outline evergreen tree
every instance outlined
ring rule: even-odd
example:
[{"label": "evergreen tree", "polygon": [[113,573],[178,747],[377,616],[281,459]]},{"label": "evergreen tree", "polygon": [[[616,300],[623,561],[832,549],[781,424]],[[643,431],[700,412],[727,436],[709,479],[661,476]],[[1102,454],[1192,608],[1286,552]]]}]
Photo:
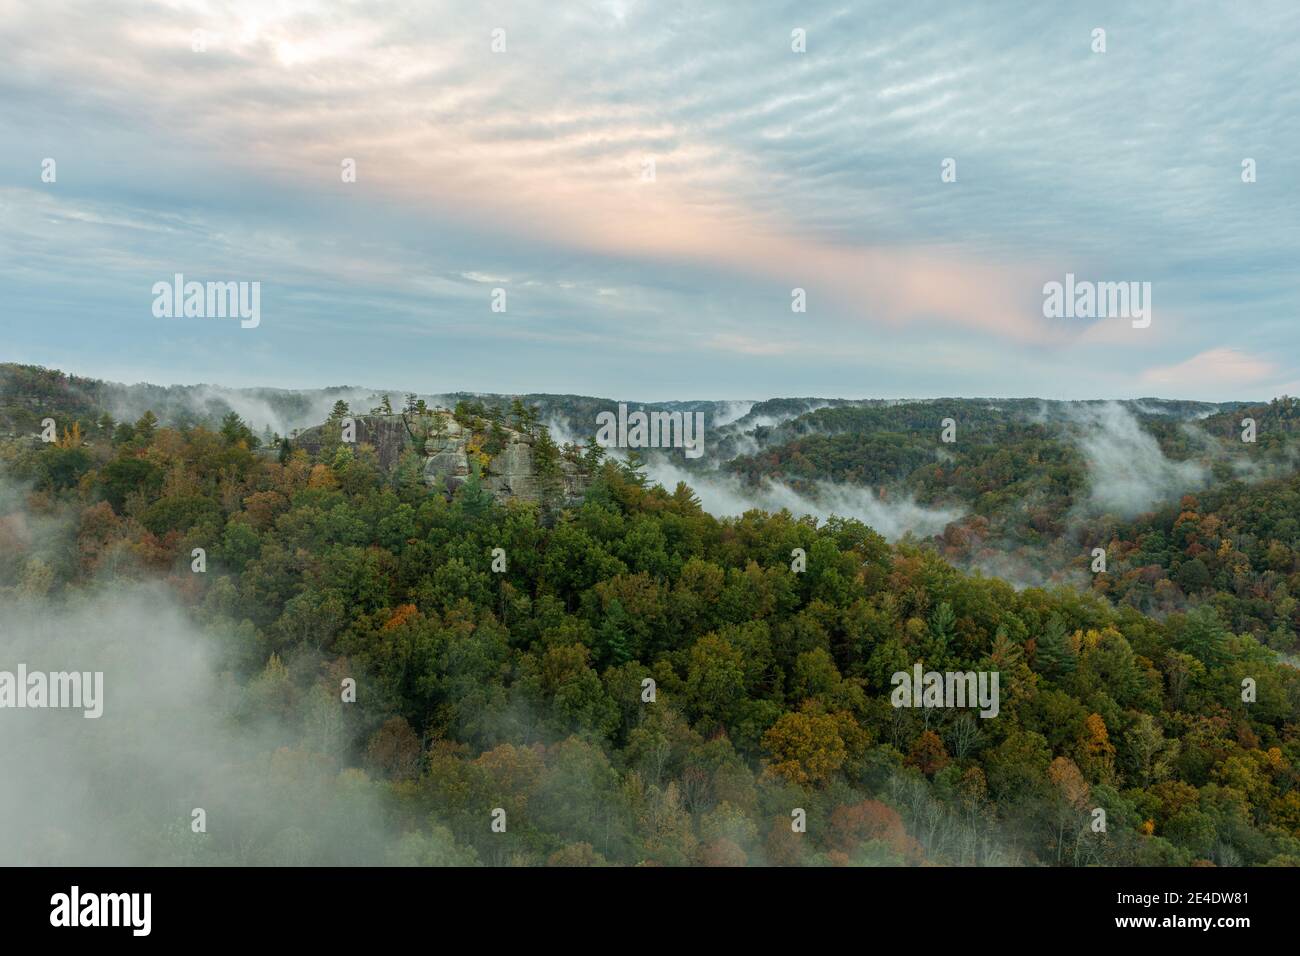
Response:
[{"label": "evergreen tree", "polygon": [[598,631],[596,640],[598,663],[603,666],[624,664],[633,657],[629,645],[628,634],[630,630],[628,616],[621,603],[616,597],[610,603],[606,611],[606,616]]},{"label": "evergreen tree", "polygon": [[1206,605],[1188,612],[1176,639],[1176,645],[1179,649],[1189,653],[1208,666],[1215,666],[1223,662],[1226,656],[1228,632],[1220,620],[1216,610],[1211,606]]},{"label": "evergreen tree", "polygon": [[1043,633],[1037,640],[1035,661],[1038,671],[1053,679],[1061,678],[1073,672],[1077,664],[1077,656],[1069,637],[1065,623],[1059,615],[1053,614],[1049,619]]},{"label": "evergreen tree", "polygon": [[219,431],[227,445],[234,445],[242,441],[250,449],[257,447],[259,441],[246,424],[236,412],[232,411],[223,417]]},{"label": "evergreen tree", "polygon": [[528,417],[528,412],[521,398],[517,396],[512,399],[510,407],[510,415],[513,420],[515,429],[519,431],[526,431],[526,425]]},{"label": "evergreen tree", "polygon": [[543,511],[549,519],[552,513],[562,502],[564,487],[559,448],[551,438],[547,429],[543,426],[533,446],[533,456],[534,466],[540,488],[540,495]]},{"label": "evergreen tree", "polygon": [[626,461],[620,466],[625,479],[641,488],[645,488],[649,481],[644,461],[639,451],[634,449],[629,451]]},{"label": "evergreen tree", "polygon": [[600,466],[606,455],[604,447],[600,445],[595,436],[590,436],[585,443],[585,452],[583,456],[583,460],[588,473],[594,473],[599,470]]},{"label": "evergreen tree", "polygon": [[147,410],[136,422],[133,427],[133,439],[142,446],[151,446],[157,427],[158,419],[151,410]]},{"label": "evergreen tree", "polygon": [[481,518],[489,512],[493,503],[492,495],[483,487],[479,467],[477,461],[470,459],[470,473],[461,487],[457,490],[456,495],[466,516],[475,519]]}]

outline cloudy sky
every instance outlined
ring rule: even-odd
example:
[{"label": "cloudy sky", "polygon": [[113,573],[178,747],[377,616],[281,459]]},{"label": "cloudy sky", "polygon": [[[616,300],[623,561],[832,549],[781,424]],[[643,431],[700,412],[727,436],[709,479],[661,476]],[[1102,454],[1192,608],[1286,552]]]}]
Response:
[{"label": "cloudy sky", "polygon": [[[1300,389],[1300,4],[985,3],[415,2],[0,2],[0,359],[39,363],[115,380],[299,387],[345,384],[426,391],[573,392],[646,400],[804,395],[1266,398]],[[1083,280],[1151,282],[1153,322],[1043,317],[1043,285],[1070,272]],[[260,281],[262,321],[154,317],[152,286],[178,273],[199,281]],[[806,290],[807,312],[791,312],[793,288]],[[506,312],[491,311],[493,289],[506,290]],[[792,50],[793,30],[806,31],[806,53]],[[55,182],[41,180],[44,160],[55,159]],[[955,160],[956,182],[940,179],[947,158]],[[356,182],[344,182],[343,160],[355,160]],[[1094,52],[1094,29],[1105,29],[1105,53]],[[1249,157],[1258,181],[1241,181]]]}]

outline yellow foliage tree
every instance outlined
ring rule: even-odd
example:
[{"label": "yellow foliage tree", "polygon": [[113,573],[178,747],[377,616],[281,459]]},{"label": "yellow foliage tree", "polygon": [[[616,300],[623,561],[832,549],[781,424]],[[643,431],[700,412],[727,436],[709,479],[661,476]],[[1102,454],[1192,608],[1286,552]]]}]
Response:
[{"label": "yellow foliage tree", "polygon": [[846,744],[840,733],[839,723],[834,715],[803,711],[784,715],[764,734],[763,743],[773,757],[766,771],[801,786],[824,783],[842,767],[848,755]]}]

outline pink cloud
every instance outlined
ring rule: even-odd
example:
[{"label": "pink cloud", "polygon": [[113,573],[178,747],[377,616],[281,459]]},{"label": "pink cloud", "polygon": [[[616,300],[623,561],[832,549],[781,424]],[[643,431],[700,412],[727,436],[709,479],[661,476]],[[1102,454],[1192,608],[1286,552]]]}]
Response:
[{"label": "pink cloud", "polygon": [[1204,351],[1180,363],[1147,369],[1140,377],[1141,382],[1166,387],[1204,388],[1208,386],[1252,386],[1258,388],[1275,379],[1279,369],[1275,362],[1253,356],[1234,348],[1220,347]]}]

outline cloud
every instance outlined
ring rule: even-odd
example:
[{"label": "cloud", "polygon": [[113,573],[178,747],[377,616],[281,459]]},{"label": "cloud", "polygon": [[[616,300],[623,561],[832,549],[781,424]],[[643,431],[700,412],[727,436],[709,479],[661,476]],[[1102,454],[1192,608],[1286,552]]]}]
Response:
[{"label": "cloud", "polygon": [[[560,16],[540,1],[488,9],[445,2],[408,7],[311,2],[151,3],[94,12],[80,0],[15,8],[0,26],[0,56],[13,67],[0,82],[0,138],[27,146],[0,157],[0,186],[8,186],[0,242],[0,294],[31,318],[10,340],[25,361],[121,352],[188,380],[268,381],[258,369],[338,381],[348,361],[375,381],[414,367],[410,338],[434,335],[449,367],[463,370],[489,347],[502,379],[454,386],[609,392],[620,382],[643,394],[662,377],[624,356],[653,347],[714,369],[735,393],[801,393],[835,366],[837,380],[877,383],[926,354],[906,382],[920,394],[1051,384],[1084,365],[1126,384],[1143,370],[1105,343],[1111,335],[1150,366],[1190,339],[1213,349],[1223,341],[1222,300],[1234,302],[1234,348],[1297,355],[1289,265],[1299,250],[1282,192],[1296,171],[1296,131],[1275,119],[1300,109],[1286,66],[1300,53],[1294,10],[1284,3],[1258,5],[1249,17],[1209,8],[1179,17],[1118,5],[1107,11],[1112,52],[1090,53],[1091,14],[1007,3],[935,19],[910,9],[788,8],[776,2],[704,8],[683,2],[578,6]],[[255,349],[144,322],[135,291],[174,269],[264,279],[268,317]],[[1104,324],[1074,330],[1041,319],[1043,261],[1083,274],[1150,279],[1179,336],[1131,336]],[[941,349],[1000,351],[1004,370],[952,368],[932,356]],[[510,313],[490,320],[478,288],[491,276],[512,277]],[[810,309],[791,333],[789,288],[807,288]],[[1235,162],[1258,153],[1260,182],[1242,185]],[[60,159],[58,184],[38,182],[41,157]],[[808,53],[790,52],[789,29],[808,29]],[[357,183],[340,182],[342,159],[357,159]],[[957,160],[957,182],[939,182],[942,159]],[[1134,116],[1115,149],[1114,115]],[[506,29],[507,50],[491,52],[491,30]],[[204,52],[190,49],[194,29],[209,35]],[[655,159],[655,180],[641,180],[644,160]]]},{"label": "cloud", "polygon": [[1276,362],[1250,355],[1239,349],[1227,347],[1216,347],[1199,353],[1177,364],[1150,368],[1141,374],[1141,381],[1171,393],[1193,391],[1204,394],[1206,389],[1223,388],[1234,390],[1241,394],[1260,395],[1267,388],[1266,383],[1275,381],[1280,369]]},{"label": "cloud", "polygon": [[797,347],[775,341],[758,339],[742,335],[728,334],[714,334],[708,341],[708,346],[717,350],[727,352],[734,352],[748,355],[777,356],[785,354]]}]

